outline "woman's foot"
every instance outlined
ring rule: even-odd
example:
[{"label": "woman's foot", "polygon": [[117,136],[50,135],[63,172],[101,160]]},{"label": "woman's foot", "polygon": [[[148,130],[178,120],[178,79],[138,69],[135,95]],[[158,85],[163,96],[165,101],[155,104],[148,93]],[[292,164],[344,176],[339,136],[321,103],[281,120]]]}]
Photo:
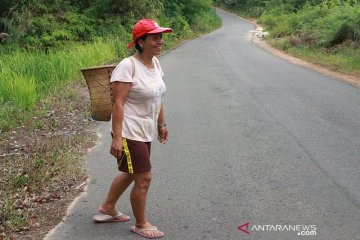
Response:
[{"label": "woman's foot", "polygon": [[100,205],[98,209],[99,212],[106,215],[110,215],[113,216],[117,214],[117,212],[115,208],[113,207],[107,207],[107,206],[103,204],[104,205]]},{"label": "woman's foot", "polygon": [[142,225],[137,225],[130,228],[132,229],[130,229],[132,232],[137,234],[145,238],[151,239],[160,238],[164,236],[165,234],[157,229],[157,228],[148,222]]},{"label": "woman's foot", "polygon": [[107,208],[103,205],[100,205],[98,209],[100,213],[104,214],[105,215],[110,216],[114,219],[116,219],[116,221],[121,222],[129,221],[130,219],[130,217],[115,210],[115,208]]}]

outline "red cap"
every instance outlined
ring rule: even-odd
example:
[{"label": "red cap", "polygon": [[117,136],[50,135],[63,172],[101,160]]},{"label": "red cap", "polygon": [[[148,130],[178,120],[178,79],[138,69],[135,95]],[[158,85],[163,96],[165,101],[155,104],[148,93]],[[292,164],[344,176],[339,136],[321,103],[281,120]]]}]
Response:
[{"label": "red cap", "polygon": [[170,28],[163,28],[159,26],[156,22],[151,19],[141,19],[143,20],[139,20],[134,26],[133,31],[133,41],[126,47],[130,48],[134,45],[137,39],[143,36],[148,34],[163,33],[167,33],[172,32],[172,29]]}]

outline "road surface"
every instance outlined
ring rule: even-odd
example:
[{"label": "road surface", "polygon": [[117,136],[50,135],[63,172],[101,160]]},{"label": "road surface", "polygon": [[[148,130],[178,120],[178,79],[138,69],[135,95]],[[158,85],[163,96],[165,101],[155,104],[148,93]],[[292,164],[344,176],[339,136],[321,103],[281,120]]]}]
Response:
[{"label": "road surface", "polygon": [[[248,32],[255,28],[252,24],[219,10],[223,23],[223,27],[209,34],[188,42],[161,57],[160,61],[165,72],[167,91],[164,106],[171,139],[167,145],[153,144],[152,157],[154,175],[148,198],[147,212],[151,221],[167,234],[165,239],[178,240],[218,239],[223,240],[248,240],[252,239],[277,240],[305,240],[309,239],[324,240],[347,240],[360,239],[360,91],[356,88],[308,69],[298,66],[272,55],[255,45]],[[97,130],[101,136],[97,145],[90,152],[87,159],[90,180],[87,191],[75,202],[66,219],[47,238],[53,240],[62,239],[141,239],[128,230],[135,222],[107,224],[93,224],[91,219],[106,194],[112,178],[117,174],[115,161],[109,154],[110,139],[108,123],[98,125]],[[129,192],[126,192],[118,205],[119,209],[133,217],[129,200]]]}]

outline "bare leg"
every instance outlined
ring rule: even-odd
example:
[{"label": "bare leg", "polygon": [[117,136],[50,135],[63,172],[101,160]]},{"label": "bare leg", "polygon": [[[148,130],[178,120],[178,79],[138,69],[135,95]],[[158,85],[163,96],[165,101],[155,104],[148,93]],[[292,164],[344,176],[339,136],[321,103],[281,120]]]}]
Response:
[{"label": "bare leg", "polygon": [[130,173],[123,173],[115,177],[111,185],[107,196],[106,199],[103,204],[99,207],[99,211],[105,214],[113,216],[117,214],[116,208],[115,207],[116,203],[120,197],[125,191],[132,182],[134,180]]},{"label": "bare leg", "polygon": [[130,195],[130,198],[135,218],[136,218],[136,225],[140,226],[146,223],[147,221],[146,217],[145,216],[145,210],[147,194],[150,185],[151,179],[151,172],[149,171],[147,172],[139,173],[135,173],[134,176],[135,183]]},{"label": "bare leg", "polygon": [[[147,195],[148,189],[149,189],[152,176],[151,171],[140,173],[136,173],[133,175],[135,183],[130,195],[130,198],[134,215],[136,219],[136,228],[141,229],[149,229],[154,228],[147,219],[145,215],[145,211]],[[163,233],[157,230],[153,230],[149,231],[146,231],[146,235],[154,237],[155,236],[159,236],[159,237],[163,235]]]}]

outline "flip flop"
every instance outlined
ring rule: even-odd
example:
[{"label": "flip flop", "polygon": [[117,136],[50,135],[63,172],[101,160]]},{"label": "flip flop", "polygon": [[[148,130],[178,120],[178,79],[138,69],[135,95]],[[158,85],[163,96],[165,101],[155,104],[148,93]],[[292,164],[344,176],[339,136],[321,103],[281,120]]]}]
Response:
[{"label": "flip flop", "polygon": [[125,222],[130,220],[130,217],[126,215],[121,213],[122,212],[118,212],[117,214],[113,216],[104,214],[94,215],[93,217],[93,221],[96,223],[100,223],[117,222]]},{"label": "flip flop", "polygon": [[[164,233],[160,231],[154,226],[150,228],[137,228],[136,226],[132,226],[134,227],[131,227],[130,231],[139,235],[145,238],[150,239],[154,239],[164,237],[165,234]],[[150,236],[146,233],[150,231],[158,231],[160,234],[156,236]]]}]

